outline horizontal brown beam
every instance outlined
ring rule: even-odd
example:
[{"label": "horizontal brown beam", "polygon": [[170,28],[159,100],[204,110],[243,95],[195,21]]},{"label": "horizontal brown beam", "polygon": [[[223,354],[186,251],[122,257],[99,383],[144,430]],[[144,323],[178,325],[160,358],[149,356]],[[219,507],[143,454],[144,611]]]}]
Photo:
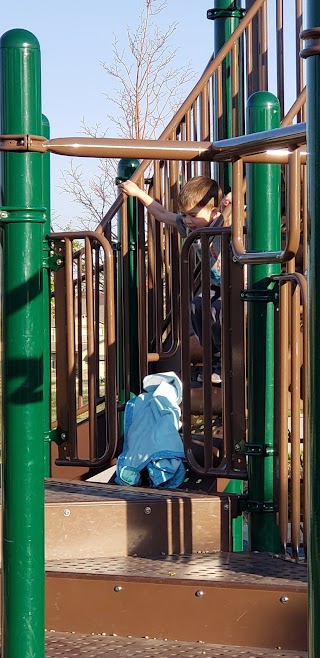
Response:
[{"label": "horizontal brown beam", "polygon": [[236,159],[240,157],[261,154],[263,163],[269,155],[264,152],[269,149],[292,148],[297,148],[305,144],[306,138],[306,123],[299,124],[210,143],[206,141],[142,140],[117,139],[113,138],[69,137],[46,140],[42,136],[26,135],[0,135],[0,150],[11,151],[49,152],[60,155],[79,157],[155,159],[160,160],[209,161],[216,160],[227,161]]}]

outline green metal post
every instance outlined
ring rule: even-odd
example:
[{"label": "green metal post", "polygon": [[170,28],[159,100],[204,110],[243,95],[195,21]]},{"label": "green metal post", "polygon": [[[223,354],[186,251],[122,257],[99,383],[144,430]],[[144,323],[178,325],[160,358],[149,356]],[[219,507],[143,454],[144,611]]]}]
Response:
[{"label": "green metal post", "polygon": [[[207,18],[214,21],[214,57],[230,37],[238,25],[245,12],[244,10],[240,8],[235,0],[214,0],[214,8],[207,11]],[[221,119],[221,127],[215,124],[214,129],[216,139],[229,138],[233,136],[232,129],[232,112],[233,104],[231,82],[231,56],[228,55],[222,65],[222,82],[223,104],[223,113]],[[243,551],[243,521],[242,515],[233,520],[233,551]],[[232,172],[232,168],[231,163],[223,163],[223,183],[224,192],[226,193],[231,190]],[[243,118],[243,94],[240,93],[237,100],[238,126],[237,125],[238,134],[242,134]],[[225,490],[228,493],[241,494],[243,487],[242,482],[234,480],[229,483]],[[243,72],[239,65],[239,80],[242,80]],[[242,61],[241,52],[239,55],[239,63]]]},{"label": "green metal post", "polygon": [[[270,276],[280,272],[280,265],[261,264],[248,266],[248,287],[252,301],[248,302],[248,441],[260,444],[266,449],[266,456],[248,458],[249,488],[249,499],[258,505],[259,509],[250,513],[250,529],[251,549],[259,551],[279,551],[279,534],[272,509],[274,498],[274,458],[273,454],[274,440],[274,321],[275,307],[272,295],[274,284],[270,282]],[[281,243],[280,204],[280,166],[272,164],[253,164],[247,166],[247,242],[249,251],[279,251]],[[257,92],[248,99],[247,108],[247,120],[248,132],[268,130],[279,127],[280,119],[280,107],[278,99],[270,92]],[[272,296],[269,301],[258,301],[255,297],[261,291]]]},{"label": "green metal post", "polygon": [[[207,10],[207,18],[214,21],[214,57],[219,51],[227,41],[238,25],[245,12],[239,5],[236,0],[214,0],[214,8]],[[232,111],[234,101],[232,97],[231,78],[231,55],[227,55],[222,65],[222,74],[223,112],[218,133],[218,127],[217,122],[214,127],[215,131],[215,139],[221,139],[230,138],[234,136],[232,132]],[[232,168],[231,163],[224,163],[223,168],[223,187],[225,194],[232,188]],[[237,100],[237,107],[238,121],[237,128],[238,134],[243,134],[243,94],[239,93]],[[239,62],[239,82],[243,77],[241,47],[240,45]]]},{"label": "green metal post", "polygon": [[[232,544],[233,544],[232,548],[233,552],[243,552],[243,515],[241,514],[232,520],[232,535],[233,539]],[[243,493],[243,485],[241,481],[234,480],[230,480],[229,484],[228,484],[224,490],[225,493],[235,494],[239,495]]]},{"label": "green metal post", "polygon": [[[44,265],[43,278],[43,291],[44,313],[43,322],[44,344],[44,414],[44,435],[48,437],[51,430],[51,272],[49,266],[50,245],[46,236],[50,233],[51,227],[51,223],[50,182],[50,153],[45,153],[42,158],[43,176],[42,182],[43,186],[43,205],[46,209],[46,219],[44,225],[43,248]],[[44,443],[44,477],[51,477],[51,446],[49,440]],[[42,135],[49,140],[50,137],[50,127],[49,122],[46,116],[42,114]]]},{"label": "green metal post", "polygon": [[[129,338],[130,354],[130,394],[137,395],[140,393],[139,359],[138,318],[138,282],[137,259],[137,222],[136,205],[135,201],[132,197],[128,197],[127,202],[128,242],[128,262],[123,265],[128,268],[128,287],[130,330]],[[140,164],[138,160],[123,158],[119,160],[116,184],[130,179],[134,172]],[[120,339],[118,344],[123,346],[122,318],[121,320],[122,308],[117,307],[119,311],[118,320],[118,329],[121,333]],[[122,217],[120,211],[118,219],[118,241],[122,244]],[[118,278],[118,291],[119,299],[122,299],[122,290],[123,282],[121,274]],[[120,390],[124,390],[124,382],[120,380],[119,385]],[[123,372],[123,368],[119,373]]]},{"label": "green metal post", "polygon": [[320,105],[319,87],[320,83],[320,53],[319,48],[320,24],[320,5],[318,0],[308,0],[306,23],[308,27],[302,34],[306,41],[302,56],[306,58],[307,94],[307,152],[308,210],[308,283],[309,347],[309,470],[308,474],[309,484],[309,500],[308,539],[309,627],[308,658],[318,658],[320,651],[320,600],[319,596],[320,586],[320,480],[319,476],[320,460],[320,353],[319,346],[320,324],[320,260],[319,256],[320,240],[320,129],[319,121]]},{"label": "green metal post", "polygon": [[[44,457],[43,362],[43,227],[45,216],[42,204],[42,154],[3,152],[1,156],[1,221],[3,229],[3,440],[2,475],[2,516],[3,524],[2,559],[2,658],[20,658],[24,657],[43,658],[44,654],[44,490],[43,461]],[[40,46],[34,35],[25,30],[15,29],[3,34],[0,45],[1,94],[1,134],[42,134],[40,64]]]}]

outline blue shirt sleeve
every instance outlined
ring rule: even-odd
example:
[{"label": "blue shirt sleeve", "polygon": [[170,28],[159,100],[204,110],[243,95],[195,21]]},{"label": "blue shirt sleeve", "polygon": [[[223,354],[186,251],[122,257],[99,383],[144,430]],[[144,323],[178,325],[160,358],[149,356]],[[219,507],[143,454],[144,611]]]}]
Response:
[{"label": "blue shirt sleeve", "polygon": [[187,238],[187,230],[186,226],[184,222],[183,216],[180,214],[179,213],[176,217],[176,227],[180,235],[185,238],[186,236]]}]

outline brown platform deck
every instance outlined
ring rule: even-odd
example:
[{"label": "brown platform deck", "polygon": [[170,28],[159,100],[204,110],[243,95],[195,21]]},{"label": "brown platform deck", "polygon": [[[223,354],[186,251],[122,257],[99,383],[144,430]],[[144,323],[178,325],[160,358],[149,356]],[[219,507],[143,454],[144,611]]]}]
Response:
[{"label": "brown platform deck", "polygon": [[114,634],[118,636],[152,637],[193,642],[201,641],[226,645],[256,646],[305,651],[307,644],[307,566],[277,559],[265,554],[243,553],[218,553],[187,556],[130,557],[99,559],[53,560],[46,563],[47,628],[59,631]]},{"label": "brown platform deck", "polygon": [[46,559],[100,557],[117,557],[131,555],[190,554],[202,551],[229,551],[232,545],[232,517],[235,502],[226,494],[209,495],[199,492],[118,486],[113,484],[105,484],[63,481],[51,479],[46,481],[45,487],[46,509]]},{"label": "brown platform deck", "polygon": [[45,479],[45,499],[46,503],[71,502],[84,502],[118,500],[134,501],[154,499],[165,499],[170,496],[174,499],[182,498],[186,499],[203,497],[207,499],[207,492],[190,491],[177,489],[173,490],[163,489],[156,489],[144,487],[129,487],[93,482],[83,482],[76,480],[71,481],[56,479]]},{"label": "brown platform deck", "polygon": [[243,552],[245,553],[225,553],[170,556],[166,555],[154,557],[138,557],[134,556],[102,559],[46,560],[46,570],[52,572],[57,571],[67,573],[85,573],[93,575],[129,580],[142,579],[145,583],[156,580],[163,582],[177,582],[194,581],[199,585],[206,586],[219,583],[226,587],[239,583],[244,589],[249,587],[275,589],[280,591],[307,592],[307,568],[305,563],[299,564],[263,553]]},{"label": "brown platform deck", "polygon": [[47,657],[88,656],[150,657],[170,657],[226,656],[254,658],[303,658],[307,647],[307,569],[305,563],[297,564],[277,556],[247,552],[243,553],[215,550],[214,546],[230,545],[230,536],[223,539],[222,525],[231,528],[233,499],[226,495],[212,495],[179,491],[128,488],[102,484],[46,480],[46,599]]},{"label": "brown platform deck", "polygon": [[75,658],[102,658],[111,655],[115,658],[196,658],[220,658],[224,657],[229,658],[306,658],[307,654],[303,652],[264,649],[245,647],[236,647],[198,643],[175,642],[141,638],[141,639],[106,636],[98,636],[78,634],[68,634],[48,632],[46,636],[46,658],[65,658],[70,655]]},{"label": "brown platform deck", "polygon": [[[271,656],[274,649],[306,651],[307,642],[307,566],[265,554],[229,552],[233,501],[228,495],[210,495],[201,493],[122,487],[104,484],[46,480],[46,627],[57,632],[91,633],[99,637],[110,636],[142,638],[146,637],[172,641],[209,643],[219,645],[219,652],[208,655]],[[231,653],[233,645],[261,647],[260,653]]]}]

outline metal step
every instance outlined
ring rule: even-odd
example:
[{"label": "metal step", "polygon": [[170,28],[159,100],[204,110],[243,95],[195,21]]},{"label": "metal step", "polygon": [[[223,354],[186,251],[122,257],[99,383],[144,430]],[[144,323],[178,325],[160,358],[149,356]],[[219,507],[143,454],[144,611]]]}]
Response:
[{"label": "metal step", "polygon": [[102,559],[49,561],[46,566],[46,627],[52,630],[137,637],[151,637],[188,642],[204,642],[224,645],[257,646],[273,650],[277,647],[287,650],[306,651],[307,643],[307,573],[305,564],[297,564],[264,554],[246,553],[225,553],[215,555],[167,556],[149,558],[131,557]]},{"label": "metal step", "polygon": [[64,658],[69,655],[75,658],[105,658],[111,654],[113,658],[154,658],[204,658],[229,658],[307,658],[307,653],[303,652],[263,649],[248,647],[227,646],[199,643],[176,642],[142,638],[137,639],[122,637],[46,632],[46,658]]},{"label": "metal step", "polygon": [[210,495],[183,491],[173,491],[144,488],[123,487],[112,484],[87,483],[48,479],[45,485],[46,500],[45,515],[46,559],[76,559],[130,556],[130,555],[157,556],[164,554],[187,554],[230,550],[232,545],[232,500],[225,494]]}]

